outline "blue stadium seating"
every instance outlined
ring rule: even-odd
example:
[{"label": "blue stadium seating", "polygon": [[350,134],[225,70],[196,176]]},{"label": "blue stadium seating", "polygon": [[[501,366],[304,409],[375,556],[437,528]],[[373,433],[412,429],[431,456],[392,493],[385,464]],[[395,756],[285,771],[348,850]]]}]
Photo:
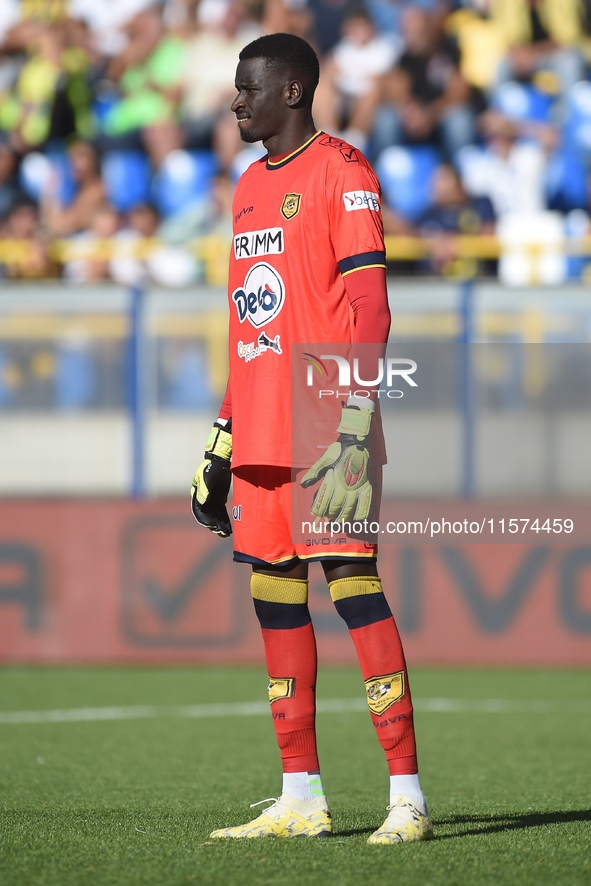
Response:
[{"label": "blue stadium seating", "polygon": [[528,119],[547,123],[551,118],[551,111],[554,100],[553,96],[541,92],[531,84],[509,81],[496,88],[491,96],[491,106],[510,118],[522,120]]},{"label": "blue stadium seating", "polygon": [[210,187],[211,181],[217,170],[217,163],[214,153],[208,150],[198,150],[194,151],[176,150],[169,154],[155,175],[152,183],[151,192],[152,201],[164,219],[182,211],[196,200],[206,195]]},{"label": "blue stadium seating", "polygon": [[58,194],[60,201],[66,205],[70,203],[76,191],[76,185],[72,176],[71,166],[66,151],[48,150],[43,154],[36,152],[31,152],[24,157],[19,170],[19,184],[23,191],[34,201],[38,203],[42,192],[48,185],[50,176],[57,175],[59,183]]},{"label": "blue stadium seating", "polygon": [[149,201],[150,197],[151,167],[145,153],[138,151],[117,151],[107,152],[103,157],[101,165],[104,184],[108,201],[120,212],[127,212],[135,205]]},{"label": "blue stadium seating", "polygon": [[546,198],[549,209],[567,212],[573,209],[589,209],[589,188],[588,181],[589,173],[579,153],[567,144],[554,153],[549,160],[546,172]]},{"label": "blue stadium seating", "polygon": [[571,149],[577,152],[583,160],[591,161],[591,83],[587,81],[581,81],[572,88],[566,98],[566,121],[563,131],[565,142],[570,145]]},{"label": "blue stadium seating", "polygon": [[422,145],[420,146],[391,146],[382,151],[375,164],[375,170],[380,180],[387,205],[392,209],[411,221],[416,221],[431,203],[431,185],[434,171],[441,161],[440,153],[432,146]]}]

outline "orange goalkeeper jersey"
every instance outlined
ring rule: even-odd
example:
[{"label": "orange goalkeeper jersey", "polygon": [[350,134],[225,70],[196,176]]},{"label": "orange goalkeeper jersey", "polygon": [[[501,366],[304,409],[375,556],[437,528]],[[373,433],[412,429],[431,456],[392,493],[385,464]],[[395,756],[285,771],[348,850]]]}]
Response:
[{"label": "orange goalkeeper jersey", "polygon": [[229,275],[230,336],[230,390],[232,407],[233,467],[249,464],[291,466],[291,376],[291,343],[352,343],[354,335],[354,317],[345,289],[344,276],[359,269],[385,265],[380,185],[372,168],[360,151],[339,139],[318,131],[305,145],[277,162],[265,157],[251,165],[238,182],[233,202],[234,232]]}]

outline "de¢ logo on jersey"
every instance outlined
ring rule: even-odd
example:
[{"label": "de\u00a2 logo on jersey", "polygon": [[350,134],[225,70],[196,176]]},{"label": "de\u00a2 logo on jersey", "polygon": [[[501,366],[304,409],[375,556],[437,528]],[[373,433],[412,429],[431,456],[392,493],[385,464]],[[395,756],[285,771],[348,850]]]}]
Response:
[{"label": "de\u00a2 logo on jersey", "polygon": [[243,286],[233,291],[232,299],[236,306],[239,319],[241,323],[247,318],[256,329],[263,326],[275,318],[283,306],[285,289],[282,279],[276,270],[266,263],[261,262],[256,264],[248,271]]},{"label": "de\u00a2 logo on jersey", "polygon": [[369,209],[377,212],[380,208],[379,197],[377,193],[362,190],[342,193],[346,211],[352,211],[364,209]]}]

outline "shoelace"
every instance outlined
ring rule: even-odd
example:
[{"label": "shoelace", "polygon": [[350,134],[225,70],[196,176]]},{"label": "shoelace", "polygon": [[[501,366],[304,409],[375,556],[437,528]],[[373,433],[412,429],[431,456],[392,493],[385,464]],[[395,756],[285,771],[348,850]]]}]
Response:
[{"label": "shoelace", "polygon": [[398,803],[397,803],[390,805],[386,806],[386,810],[389,811],[396,808],[402,808],[407,807],[411,808],[411,804],[407,803],[402,804]]},{"label": "shoelace", "polygon": [[279,798],[267,798],[252,804],[250,804],[250,808],[253,808],[266,802],[270,802],[274,803],[278,802]]}]

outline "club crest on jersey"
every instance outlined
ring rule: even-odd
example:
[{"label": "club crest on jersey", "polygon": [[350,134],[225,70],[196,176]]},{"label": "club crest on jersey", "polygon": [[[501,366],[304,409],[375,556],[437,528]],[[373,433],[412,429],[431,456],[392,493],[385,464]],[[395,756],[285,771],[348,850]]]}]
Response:
[{"label": "club crest on jersey", "polygon": [[243,286],[236,289],[232,295],[232,300],[236,306],[240,323],[247,319],[255,328],[259,328],[274,319],[281,310],[284,304],[285,290],[282,278],[276,270],[265,262],[259,262],[250,268],[246,276]]},{"label": "club crest on jersey", "polygon": [[280,211],[284,218],[288,220],[297,215],[300,209],[302,195],[295,193],[287,193],[284,198]]},{"label": "club crest on jersey", "polygon": [[295,695],[296,678],[273,678],[269,677],[268,692],[270,704],[280,699],[291,698]]},{"label": "club crest on jersey", "polygon": [[404,670],[396,673],[372,678],[365,681],[368,706],[371,712],[380,715],[390,707],[404,697],[405,693],[405,687]]}]

